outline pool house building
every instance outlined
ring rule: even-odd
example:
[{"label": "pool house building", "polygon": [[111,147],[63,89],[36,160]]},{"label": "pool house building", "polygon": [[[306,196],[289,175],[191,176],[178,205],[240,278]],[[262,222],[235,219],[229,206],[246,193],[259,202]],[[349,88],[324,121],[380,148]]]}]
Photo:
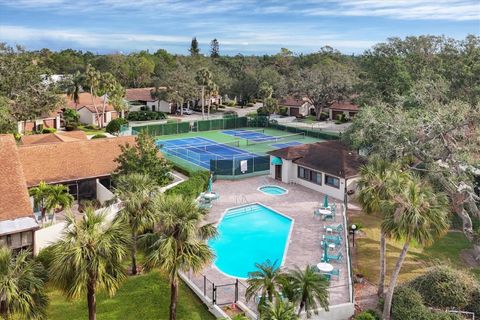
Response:
[{"label": "pool house building", "polygon": [[342,201],[348,200],[348,196],[353,194],[356,187],[356,180],[358,176],[358,170],[362,163],[361,159],[357,153],[349,149],[342,143],[338,141],[323,142],[308,144],[290,146],[285,148],[274,150],[267,153],[270,155],[270,177],[288,184],[298,184],[317,191]]}]

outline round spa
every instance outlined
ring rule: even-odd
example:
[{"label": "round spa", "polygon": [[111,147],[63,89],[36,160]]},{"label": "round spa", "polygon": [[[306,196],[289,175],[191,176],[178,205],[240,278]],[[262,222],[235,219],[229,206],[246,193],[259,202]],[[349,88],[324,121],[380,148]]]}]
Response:
[{"label": "round spa", "polygon": [[278,186],[272,185],[265,185],[260,187],[257,189],[265,194],[277,196],[286,194],[289,191],[286,189]]}]

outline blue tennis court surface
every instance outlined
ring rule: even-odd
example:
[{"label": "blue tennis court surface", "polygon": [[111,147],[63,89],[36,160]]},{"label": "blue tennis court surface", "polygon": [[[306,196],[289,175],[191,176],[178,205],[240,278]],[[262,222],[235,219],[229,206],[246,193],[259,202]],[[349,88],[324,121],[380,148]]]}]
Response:
[{"label": "blue tennis court surface", "polygon": [[280,148],[285,148],[291,146],[301,145],[304,144],[296,141],[292,141],[290,142],[280,143],[276,144],[272,144],[273,147]]},{"label": "blue tennis court surface", "polygon": [[191,137],[193,138],[188,138],[169,140],[157,140],[156,144],[162,151],[168,154],[179,157],[207,169],[210,169],[210,160],[243,160],[252,158],[257,156],[257,155],[238,148],[233,145],[219,143],[215,141],[200,137]]},{"label": "blue tennis court surface", "polygon": [[245,139],[256,142],[267,141],[275,141],[276,137],[264,134],[262,131],[249,130],[241,129],[237,129],[233,130],[225,130],[221,133],[225,134]]}]

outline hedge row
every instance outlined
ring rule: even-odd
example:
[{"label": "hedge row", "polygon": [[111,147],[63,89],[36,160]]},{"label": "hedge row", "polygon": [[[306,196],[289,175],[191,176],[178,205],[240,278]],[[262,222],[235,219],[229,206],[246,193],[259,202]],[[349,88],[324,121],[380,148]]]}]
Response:
[{"label": "hedge row", "polygon": [[200,171],[198,172],[192,173],[187,181],[183,182],[172,188],[166,191],[165,194],[176,194],[181,195],[185,197],[196,198],[199,194],[207,189],[208,183],[211,174],[207,171]]}]

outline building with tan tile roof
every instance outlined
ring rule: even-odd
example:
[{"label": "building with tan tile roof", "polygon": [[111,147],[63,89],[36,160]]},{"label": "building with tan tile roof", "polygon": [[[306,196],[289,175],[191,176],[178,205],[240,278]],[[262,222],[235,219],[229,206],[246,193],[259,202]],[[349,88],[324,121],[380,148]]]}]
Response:
[{"label": "building with tan tile roof", "polygon": [[108,176],[117,168],[117,163],[113,160],[118,157],[121,152],[120,145],[132,144],[136,143],[134,137],[118,137],[101,139],[72,141],[61,143],[54,143],[23,145],[19,146],[18,151],[20,162],[22,166],[27,186],[30,187],[38,185],[40,181],[44,181],[50,184],[89,179]]},{"label": "building with tan tile roof", "polygon": [[87,140],[87,137],[84,131],[76,130],[78,131],[59,132],[47,134],[25,135],[21,137],[20,143],[23,145],[53,143],[83,140]]},{"label": "building with tan tile roof", "polygon": [[33,211],[28,192],[27,186],[16,143],[12,135],[0,135],[0,198],[0,244],[5,244],[15,249],[26,247],[32,244],[33,232],[38,226],[34,218]]}]

